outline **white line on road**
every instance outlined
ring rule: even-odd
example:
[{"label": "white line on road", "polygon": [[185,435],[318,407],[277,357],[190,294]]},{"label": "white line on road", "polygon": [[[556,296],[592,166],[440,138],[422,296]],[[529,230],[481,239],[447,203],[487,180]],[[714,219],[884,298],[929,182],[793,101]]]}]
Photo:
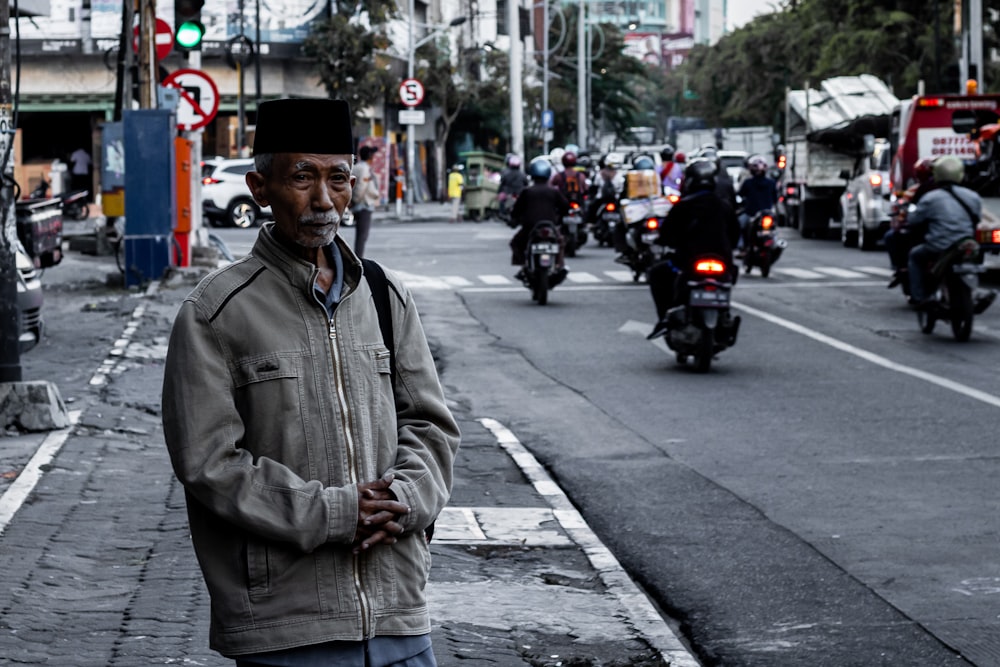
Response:
[{"label": "white line on road", "polygon": [[834,348],[848,353],[884,368],[922,380],[940,387],[974,399],[995,407],[1000,407],[1000,397],[982,391],[925,371],[898,363],[874,353],[867,351],[775,315],[742,304],[732,303],[733,307],[787,329],[813,339]]},{"label": "white line on road", "polygon": [[511,285],[514,281],[509,277],[497,274],[485,274],[478,276],[481,281],[489,285]]},{"label": "white line on road", "polygon": [[823,274],[814,271],[791,267],[772,267],[772,272],[787,275],[801,279],[819,279],[824,277]]},{"label": "white line on road", "polygon": [[566,279],[574,283],[581,283],[591,284],[600,283],[601,279],[593,274],[586,272],[571,272],[567,274]]},{"label": "white line on road", "polygon": [[34,454],[22,470],[0,498],[0,536],[4,532],[5,528],[33,490],[42,475],[44,466],[48,465],[59,451],[71,433],[81,414],[80,409],[68,413],[70,423],[69,427],[48,433]]},{"label": "white line on road", "polygon": [[687,650],[663,619],[646,596],[634,583],[614,556],[593,532],[562,490],[533,456],[507,427],[492,418],[480,418],[480,423],[494,434],[498,442],[512,458],[535,488],[546,500],[553,509],[554,516],[573,541],[582,548],[608,590],[629,613],[630,619],[636,629],[662,656],[666,664],[675,667],[699,667],[699,663]]},{"label": "white line on road", "polygon": [[895,273],[891,268],[866,266],[857,266],[852,268],[858,271],[871,274],[887,277],[890,277]]},{"label": "white line on road", "polygon": [[814,267],[814,270],[821,273],[835,277],[844,278],[868,278],[866,274],[851,270],[838,267]]}]

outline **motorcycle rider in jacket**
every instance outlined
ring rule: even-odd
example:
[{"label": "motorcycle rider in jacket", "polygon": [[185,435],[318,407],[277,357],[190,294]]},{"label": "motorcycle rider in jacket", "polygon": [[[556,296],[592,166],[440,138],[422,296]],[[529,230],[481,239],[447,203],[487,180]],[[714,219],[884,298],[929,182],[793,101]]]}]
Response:
[{"label": "motorcycle rider in jacket", "polygon": [[512,207],[513,202],[530,183],[528,178],[521,168],[521,158],[517,155],[510,155],[507,159],[506,167],[502,170],[499,183],[498,194],[499,205],[505,212]]},{"label": "motorcycle rider in jacket", "polygon": [[591,187],[592,197],[588,206],[587,219],[591,224],[596,223],[597,212],[605,203],[617,201],[623,185],[623,181],[617,171],[618,163],[604,155],[599,162],[600,168],[597,177]]},{"label": "motorcycle rider in jacket", "polygon": [[911,292],[909,301],[918,308],[926,306],[931,297],[927,292],[929,280],[927,269],[931,262],[941,257],[951,246],[965,238],[973,237],[982,212],[982,200],[976,192],[959,185],[964,175],[964,163],[956,156],[943,156],[936,159],[933,166],[933,176],[937,187],[923,196],[909,215],[905,226],[910,229],[923,225],[927,228],[922,242],[910,250],[908,264]]},{"label": "motorcycle rider in jacket", "polygon": [[748,243],[748,231],[749,223],[757,213],[763,210],[774,209],[777,202],[777,186],[775,181],[767,176],[767,164],[763,156],[755,155],[748,159],[748,168],[751,176],[743,181],[739,189],[738,195],[741,200],[741,211],[738,218],[742,232],[738,247],[745,247]]},{"label": "motorcycle rider in jacket", "polygon": [[523,280],[523,266],[526,260],[527,244],[536,223],[546,221],[553,223],[556,227],[560,249],[556,262],[556,271],[551,282],[553,286],[562,281],[567,273],[564,263],[564,254],[565,240],[558,231],[559,223],[569,210],[569,202],[559,191],[548,184],[552,169],[548,161],[543,158],[537,158],[528,166],[528,173],[534,183],[522,191],[512,209],[510,226],[519,228],[510,243],[512,254],[511,264],[522,267],[515,278]]},{"label": "motorcycle rider in jacket", "polygon": [[920,226],[906,226],[909,205],[915,205],[930,191],[936,186],[933,176],[933,158],[921,158],[914,164],[914,173],[917,183],[906,190],[893,204],[893,211],[890,222],[890,228],[885,234],[883,239],[894,273],[887,288],[892,289],[900,284],[909,285],[909,279],[907,266],[909,251],[922,241],[924,229]]},{"label": "motorcycle rider in jacket", "polygon": [[674,252],[664,260],[652,266],[647,276],[657,313],[658,321],[648,338],[652,339],[664,335],[667,330],[666,312],[675,305],[683,287],[683,282],[692,271],[694,262],[698,257],[710,254],[719,256],[729,267],[731,280],[735,282],[737,274],[732,264],[732,253],[740,235],[739,223],[731,206],[716,193],[718,166],[714,160],[701,159],[690,162],[685,170],[683,196],[669,211],[660,230],[656,244],[672,248]]}]

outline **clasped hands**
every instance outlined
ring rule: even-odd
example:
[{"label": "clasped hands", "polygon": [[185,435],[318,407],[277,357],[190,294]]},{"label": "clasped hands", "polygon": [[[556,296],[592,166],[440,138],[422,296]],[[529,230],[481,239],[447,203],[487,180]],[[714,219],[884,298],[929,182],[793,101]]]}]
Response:
[{"label": "clasped hands", "polygon": [[380,479],[372,482],[358,483],[358,524],[352,548],[353,553],[357,554],[379,543],[390,545],[395,543],[404,529],[401,522],[402,517],[409,513],[410,508],[399,502],[389,488],[394,478],[393,473],[388,473]]}]

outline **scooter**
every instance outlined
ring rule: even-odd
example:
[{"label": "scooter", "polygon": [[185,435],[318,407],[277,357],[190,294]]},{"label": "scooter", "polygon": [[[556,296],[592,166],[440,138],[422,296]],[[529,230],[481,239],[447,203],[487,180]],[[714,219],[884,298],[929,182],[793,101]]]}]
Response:
[{"label": "scooter", "polygon": [[778,236],[775,223],[774,213],[770,210],[759,211],[747,224],[744,269],[747,274],[751,273],[754,266],[759,267],[762,277],[768,278],[771,267],[780,257],[787,245],[786,241]]},{"label": "scooter", "polygon": [[560,240],[558,227],[552,221],[542,221],[535,224],[529,237],[525,266],[519,275],[532,294],[532,299],[540,305],[546,305],[548,301],[548,292],[563,281],[568,271],[556,267],[560,250]]},{"label": "scooter", "polygon": [[[78,190],[59,194],[57,197],[60,200],[62,212],[64,217],[74,220],[86,220],[89,216],[89,207],[87,200],[89,194],[89,190]],[[50,184],[43,179],[39,185],[29,195],[29,199],[43,199],[49,197]]]},{"label": "scooter", "polygon": [[650,216],[627,224],[626,235],[626,242],[629,250],[625,255],[625,262],[632,271],[634,282],[639,282],[653,264],[659,259],[659,254],[656,250],[660,246],[655,246],[662,220],[656,216]]},{"label": "scooter", "polygon": [[565,240],[565,252],[567,257],[575,257],[577,248],[585,244],[587,239],[587,232],[583,222],[583,211],[580,203],[574,200],[569,202],[570,206],[568,213],[562,219],[561,230]]},{"label": "scooter", "polygon": [[614,199],[605,202],[598,207],[592,227],[592,231],[595,239],[600,247],[614,245],[614,231],[617,226],[623,224],[622,212],[618,200]]},{"label": "scooter", "polygon": [[932,334],[937,321],[946,320],[950,322],[955,341],[963,342],[968,341],[972,333],[974,316],[985,311],[995,299],[996,291],[979,291],[979,274],[986,271],[982,258],[981,248],[975,240],[971,238],[958,242],[930,267],[929,276],[934,282],[933,295],[929,301],[917,306],[918,326],[923,334]]},{"label": "scooter", "polygon": [[732,286],[730,268],[726,260],[716,256],[705,256],[697,259],[694,263],[693,273],[685,279],[680,288],[681,304],[667,311],[667,330],[665,336],[667,346],[676,353],[677,364],[685,364],[690,356],[694,359],[696,371],[707,372],[710,368],[714,355],[735,344],[741,320],[739,316],[733,317],[730,312],[730,301]]}]

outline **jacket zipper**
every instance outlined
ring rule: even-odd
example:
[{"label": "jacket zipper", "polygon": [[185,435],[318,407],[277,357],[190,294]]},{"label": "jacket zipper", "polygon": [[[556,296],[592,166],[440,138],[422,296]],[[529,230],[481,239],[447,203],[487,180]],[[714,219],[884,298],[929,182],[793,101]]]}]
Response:
[{"label": "jacket zipper", "polygon": [[[337,341],[337,331],[332,316],[329,321],[329,335],[333,357],[334,367],[334,381],[338,404],[344,429],[348,461],[348,467],[352,484],[358,484],[358,459],[349,422],[348,408],[341,369],[341,357]],[[361,579],[361,555],[353,557],[353,577],[361,609],[363,637],[368,638],[370,624],[369,620],[370,610],[370,604]]]}]

